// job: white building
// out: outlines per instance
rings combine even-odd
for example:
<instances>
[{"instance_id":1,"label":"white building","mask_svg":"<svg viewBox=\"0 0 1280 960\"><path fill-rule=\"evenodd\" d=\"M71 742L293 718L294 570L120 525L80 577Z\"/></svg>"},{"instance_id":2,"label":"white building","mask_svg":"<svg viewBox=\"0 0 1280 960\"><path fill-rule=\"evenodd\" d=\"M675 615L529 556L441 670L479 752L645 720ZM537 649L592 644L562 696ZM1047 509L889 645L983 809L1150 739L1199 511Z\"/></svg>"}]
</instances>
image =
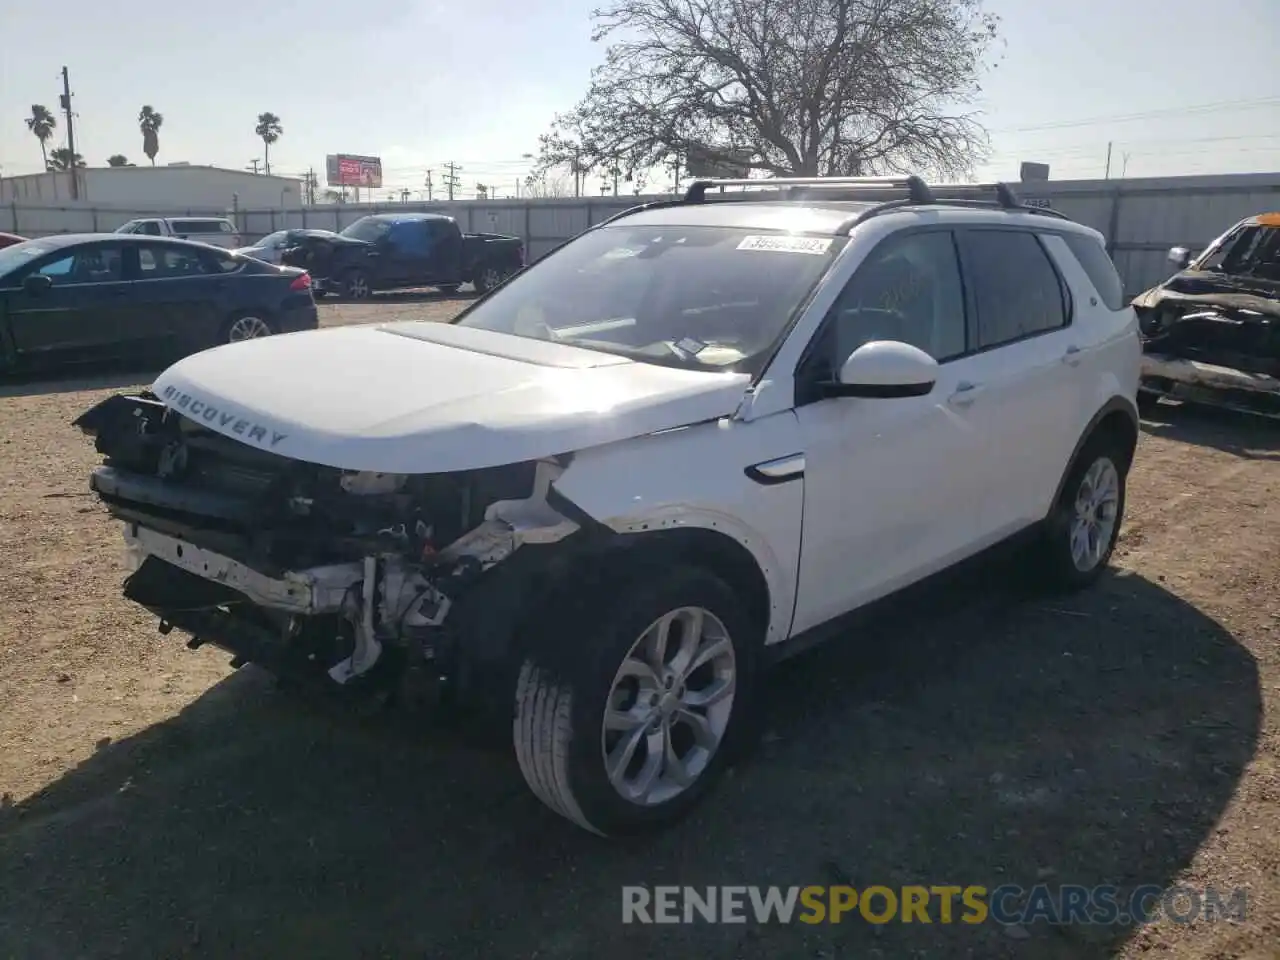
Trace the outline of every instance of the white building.
<instances>
[{"instance_id":1,"label":"white building","mask_svg":"<svg viewBox=\"0 0 1280 960\"><path fill-rule=\"evenodd\" d=\"M240 209L297 208L304 199L305 186L300 180L201 165L172 164L163 166L109 167L84 168L77 171L80 205L114 208L128 208L141 214L191 210L204 212L227 211L236 206ZM0 178L0 203L29 207L65 205L72 201L71 173L59 172Z\"/></svg>"}]
</instances>

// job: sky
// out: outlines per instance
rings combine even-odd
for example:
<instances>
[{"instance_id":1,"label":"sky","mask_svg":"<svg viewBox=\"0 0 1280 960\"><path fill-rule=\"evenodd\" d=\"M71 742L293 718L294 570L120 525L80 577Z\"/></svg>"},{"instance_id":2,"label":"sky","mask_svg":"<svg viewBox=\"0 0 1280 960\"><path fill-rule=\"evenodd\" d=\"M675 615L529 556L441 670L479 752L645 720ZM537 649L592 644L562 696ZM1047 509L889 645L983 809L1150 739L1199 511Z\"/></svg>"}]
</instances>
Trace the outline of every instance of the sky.
<instances>
[{"instance_id":1,"label":"sky","mask_svg":"<svg viewBox=\"0 0 1280 960\"><path fill-rule=\"evenodd\" d=\"M271 151L272 172L298 176L313 168L323 180L326 153L380 155L387 189L423 190L428 169L438 190L447 162L457 164L465 197L482 181L501 195L512 193L556 112L569 109L584 91L605 47L592 42L590 11L600 0L547 0L521 5L508 0L370 0L332 6L333 16L317 16L321 3L277 0L225 9L203 3L156 4L153 0L59 0L56 19L48 6L21 0L0 0L0 177L40 171L40 145L23 124L34 102L57 111L63 65L70 70L78 151L95 167L117 152L145 165L136 115L144 103L164 114L158 163L181 161L247 169L264 151L253 130L260 111L280 116L285 133ZM980 179L1017 179L1020 160L1048 162L1053 179L1102 177L1112 142L1111 175L1147 176L1280 170L1280 66L1274 42L1280 35L1280 0L1072 0L985 0L1002 21L979 105L994 148ZM53 146L65 144L65 124L60 122Z\"/></svg>"}]
</instances>

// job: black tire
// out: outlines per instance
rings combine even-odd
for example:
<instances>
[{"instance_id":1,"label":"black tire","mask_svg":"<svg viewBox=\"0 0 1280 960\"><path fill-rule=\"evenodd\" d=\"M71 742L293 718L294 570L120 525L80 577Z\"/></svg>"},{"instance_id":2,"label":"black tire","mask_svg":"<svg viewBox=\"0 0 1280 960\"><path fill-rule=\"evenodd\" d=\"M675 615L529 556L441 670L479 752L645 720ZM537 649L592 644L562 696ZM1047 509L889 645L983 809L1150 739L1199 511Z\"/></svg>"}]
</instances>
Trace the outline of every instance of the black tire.
<instances>
[{"instance_id":1,"label":"black tire","mask_svg":"<svg viewBox=\"0 0 1280 960\"><path fill-rule=\"evenodd\" d=\"M443 285L437 285L437 289L442 293L448 296L456 295L460 287L460 284L447 284Z\"/></svg>"},{"instance_id":2,"label":"black tire","mask_svg":"<svg viewBox=\"0 0 1280 960\"><path fill-rule=\"evenodd\" d=\"M368 300L372 293L372 289L368 275L362 270L354 269L346 272L342 275L340 287L340 297L345 300L358 302Z\"/></svg>"},{"instance_id":3,"label":"black tire","mask_svg":"<svg viewBox=\"0 0 1280 960\"><path fill-rule=\"evenodd\" d=\"M224 344L257 337L273 335L277 332L273 323L262 312L241 311L228 318L220 329L217 344ZM258 328L259 332L247 337L240 334L249 326Z\"/></svg>"},{"instance_id":4,"label":"black tire","mask_svg":"<svg viewBox=\"0 0 1280 960\"><path fill-rule=\"evenodd\" d=\"M1160 398L1158 394L1140 390L1137 395L1137 407L1141 416L1149 416L1154 414L1159 406Z\"/></svg>"},{"instance_id":5,"label":"black tire","mask_svg":"<svg viewBox=\"0 0 1280 960\"><path fill-rule=\"evenodd\" d=\"M532 644L518 676L512 733L519 765L529 787L544 804L582 828L602 836L623 835L666 826L683 816L701 799L752 737L764 630L744 615L742 602L722 580L705 570L684 566L616 585L619 589L579 591L577 604L559 608ZM731 645L734 676L732 702L723 736L695 780L672 798L645 806L623 797L609 782L605 766L604 714L620 667L647 628L670 612L686 607L703 608L725 627ZM566 636L564 623L574 623L574 635Z\"/></svg>"},{"instance_id":6,"label":"black tire","mask_svg":"<svg viewBox=\"0 0 1280 960\"><path fill-rule=\"evenodd\" d=\"M501 284L507 275L501 268L494 265L485 265L480 267L472 282L475 290L478 294L483 294Z\"/></svg>"},{"instance_id":7,"label":"black tire","mask_svg":"<svg viewBox=\"0 0 1280 960\"><path fill-rule=\"evenodd\" d=\"M1127 476L1131 452L1114 435L1102 434L1091 439L1081 450L1068 474L1061 493L1043 527L1037 547L1036 572L1042 575L1044 586L1056 592L1071 592L1088 586L1100 577L1108 565L1122 526L1126 499ZM1073 556L1072 537L1076 516L1077 504L1091 471L1104 461L1115 471L1114 522L1105 538L1090 538L1089 543L1099 543L1100 549L1096 561L1084 569Z\"/></svg>"}]
</instances>

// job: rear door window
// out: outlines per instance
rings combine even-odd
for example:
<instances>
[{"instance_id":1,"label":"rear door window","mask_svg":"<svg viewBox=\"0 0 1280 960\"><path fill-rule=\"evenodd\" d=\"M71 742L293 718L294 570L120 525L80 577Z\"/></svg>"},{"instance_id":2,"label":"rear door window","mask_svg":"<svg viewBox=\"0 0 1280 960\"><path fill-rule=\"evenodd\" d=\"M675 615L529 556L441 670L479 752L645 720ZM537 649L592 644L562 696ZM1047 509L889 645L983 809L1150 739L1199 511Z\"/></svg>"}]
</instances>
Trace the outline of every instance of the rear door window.
<instances>
[{"instance_id":1,"label":"rear door window","mask_svg":"<svg viewBox=\"0 0 1280 960\"><path fill-rule=\"evenodd\" d=\"M406 221L393 224L387 237L394 246L397 253L408 256L421 257L429 254L433 246L430 234L430 223L423 221Z\"/></svg>"},{"instance_id":2,"label":"rear door window","mask_svg":"<svg viewBox=\"0 0 1280 960\"><path fill-rule=\"evenodd\" d=\"M171 220L171 227L174 233L180 235L209 234L232 231L222 229L222 221L214 220L202 220L191 219L187 220Z\"/></svg>"},{"instance_id":3,"label":"rear door window","mask_svg":"<svg viewBox=\"0 0 1280 960\"><path fill-rule=\"evenodd\" d=\"M203 255L203 251L184 247L155 244L146 244L139 247L139 279L147 280L162 279L175 279L204 276L220 271Z\"/></svg>"},{"instance_id":4,"label":"rear door window","mask_svg":"<svg viewBox=\"0 0 1280 960\"><path fill-rule=\"evenodd\" d=\"M972 288L976 311L977 347L986 349L1066 327L1069 316L1069 302L1066 288L1037 236L1031 232L994 229L966 229L961 234L966 279Z\"/></svg>"}]
</instances>

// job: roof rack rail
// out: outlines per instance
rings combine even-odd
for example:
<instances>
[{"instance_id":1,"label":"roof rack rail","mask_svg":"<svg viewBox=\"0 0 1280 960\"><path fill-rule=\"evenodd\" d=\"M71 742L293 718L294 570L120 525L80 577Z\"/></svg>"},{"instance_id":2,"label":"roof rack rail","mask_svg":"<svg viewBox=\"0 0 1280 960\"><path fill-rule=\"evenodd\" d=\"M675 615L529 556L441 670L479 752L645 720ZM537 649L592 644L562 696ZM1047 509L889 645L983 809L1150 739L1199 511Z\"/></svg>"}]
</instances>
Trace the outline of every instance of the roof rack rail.
<instances>
[{"instance_id":1,"label":"roof rack rail","mask_svg":"<svg viewBox=\"0 0 1280 960\"><path fill-rule=\"evenodd\" d=\"M714 202L751 201L755 191L724 193L725 187L750 187L783 192L790 197L812 196L814 192L827 189L857 193L861 191L882 196L887 191L905 191L906 195L880 202L842 222L836 233L844 234L868 219L897 210L920 205L933 205L1001 210L1012 213L1023 213L1070 220L1064 213L1047 208L1028 206L1022 203L1011 185L1006 182L929 184L917 175L879 177L810 177L743 179L697 179L690 184L682 197L648 202L623 210L594 226L601 226L642 211L710 202L706 191L717 187L721 194ZM938 196L947 193L965 193L971 196ZM986 199L980 195L992 193L996 199Z\"/></svg>"},{"instance_id":2,"label":"roof rack rail","mask_svg":"<svg viewBox=\"0 0 1280 960\"><path fill-rule=\"evenodd\" d=\"M769 190L791 190L795 188L842 189L861 187L875 190L892 189L906 189L913 203L933 203L931 190L923 179L915 175L881 177L810 177L743 179L700 179L692 182L685 193L684 202L695 203L705 202L707 189L717 188L723 193L725 187L753 187ZM742 198L749 199L749 193Z\"/></svg>"}]
</instances>

